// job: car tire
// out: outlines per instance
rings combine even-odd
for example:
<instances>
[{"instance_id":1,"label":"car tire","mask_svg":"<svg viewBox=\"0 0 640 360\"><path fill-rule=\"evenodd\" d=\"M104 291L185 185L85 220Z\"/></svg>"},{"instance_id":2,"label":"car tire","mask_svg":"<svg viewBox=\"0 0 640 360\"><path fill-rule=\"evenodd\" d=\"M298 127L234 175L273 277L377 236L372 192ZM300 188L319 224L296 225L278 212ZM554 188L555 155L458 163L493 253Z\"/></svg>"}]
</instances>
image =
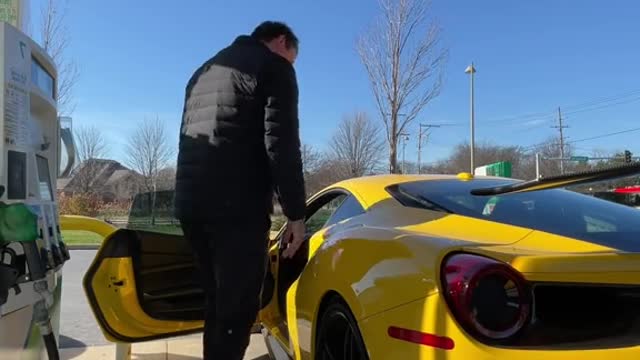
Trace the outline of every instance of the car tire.
<instances>
[{"instance_id":1,"label":"car tire","mask_svg":"<svg viewBox=\"0 0 640 360\"><path fill-rule=\"evenodd\" d=\"M334 300L323 310L317 330L314 359L319 360L331 359L358 360L369 360L369 356L357 323L357 322L346 304L339 300ZM343 352L337 351L342 348ZM347 347L350 351L345 351Z\"/></svg>"}]
</instances>

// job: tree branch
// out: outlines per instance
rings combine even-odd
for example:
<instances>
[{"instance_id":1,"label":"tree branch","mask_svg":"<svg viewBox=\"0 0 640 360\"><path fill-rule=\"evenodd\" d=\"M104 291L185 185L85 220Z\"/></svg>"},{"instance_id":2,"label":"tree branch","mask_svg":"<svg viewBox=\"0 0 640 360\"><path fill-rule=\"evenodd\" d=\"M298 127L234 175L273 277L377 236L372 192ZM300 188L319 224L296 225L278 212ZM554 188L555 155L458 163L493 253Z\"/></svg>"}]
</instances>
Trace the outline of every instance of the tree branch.
<instances>
[{"instance_id":1,"label":"tree branch","mask_svg":"<svg viewBox=\"0 0 640 360\"><path fill-rule=\"evenodd\" d=\"M435 21L428 20L430 5L423 0L380 0L381 18L368 31L360 36L357 45L357 50L368 76L378 111L384 123L391 156L390 161L390 171L397 172L397 138L420 114L427 105L440 94L443 82L443 71L448 55L448 51L440 46L441 30Z\"/></svg>"}]
</instances>

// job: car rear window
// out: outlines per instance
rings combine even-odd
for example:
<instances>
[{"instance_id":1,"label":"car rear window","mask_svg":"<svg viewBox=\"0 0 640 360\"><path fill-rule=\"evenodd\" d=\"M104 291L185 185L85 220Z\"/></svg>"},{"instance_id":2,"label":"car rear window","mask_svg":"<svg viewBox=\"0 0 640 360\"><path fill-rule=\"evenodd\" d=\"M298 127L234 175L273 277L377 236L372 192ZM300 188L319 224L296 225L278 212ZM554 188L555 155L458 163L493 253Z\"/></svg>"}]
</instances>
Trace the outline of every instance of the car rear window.
<instances>
[{"instance_id":1,"label":"car rear window","mask_svg":"<svg viewBox=\"0 0 640 360\"><path fill-rule=\"evenodd\" d=\"M448 212L480 219L524 227L570 237L625 251L640 251L640 210L635 208L564 189L555 189L488 196L471 195L471 189L505 185L515 181L507 179L476 179L471 181L449 180L433 180L412 182L394 185L387 189L398 201L407 206Z\"/></svg>"}]
</instances>

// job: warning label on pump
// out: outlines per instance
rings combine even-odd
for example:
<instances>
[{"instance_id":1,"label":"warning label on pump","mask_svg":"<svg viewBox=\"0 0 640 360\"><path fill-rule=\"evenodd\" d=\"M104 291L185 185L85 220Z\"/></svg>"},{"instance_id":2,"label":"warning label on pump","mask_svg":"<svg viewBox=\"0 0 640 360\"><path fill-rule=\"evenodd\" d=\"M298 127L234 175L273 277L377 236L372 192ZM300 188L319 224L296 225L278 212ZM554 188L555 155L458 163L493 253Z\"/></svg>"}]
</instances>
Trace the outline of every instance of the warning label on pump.
<instances>
[{"instance_id":1,"label":"warning label on pump","mask_svg":"<svg viewBox=\"0 0 640 360\"><path fill-rule=\"evenodd\" d=\"M25 90L11 83L7 83L5 86L4 123L5 121L5 143L13 145L24 145L28 143L30 132L28 126L28 111L29 107L28 100L28 95Z\"/></svg>"}]
</instances>

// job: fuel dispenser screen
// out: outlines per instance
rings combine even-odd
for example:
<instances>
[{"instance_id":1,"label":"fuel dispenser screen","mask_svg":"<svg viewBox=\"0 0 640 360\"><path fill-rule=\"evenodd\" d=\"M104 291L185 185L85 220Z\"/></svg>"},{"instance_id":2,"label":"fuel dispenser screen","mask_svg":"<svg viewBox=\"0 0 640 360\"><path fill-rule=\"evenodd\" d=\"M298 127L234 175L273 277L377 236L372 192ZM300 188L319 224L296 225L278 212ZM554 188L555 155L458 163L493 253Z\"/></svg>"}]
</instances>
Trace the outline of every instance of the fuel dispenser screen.
<instances>
[{"instance_id":1,"label":"fuel dispenser screen","mask_svg":"<svg viewBox=\"0 0 640 360\"><path fill-rule=\"evenodd\" d=\"M37 157L36 155L38 172L39 182L39 188L42 200L53 201L52 188L48 164L48 160L42 156L38 155Z\"/></svg>"},{"instance_id":2,"label":"fuel dispenser screen","mask_svg":"<svg viewBox=\"0 0 640 360\"><path fill-rule=\"evenodd\" d=\"M49 73L36 59L32 59L31 72L31 76L32 82L46 94L54 100L54 82L53 78Z\"/></svg>"}]
</instances>

